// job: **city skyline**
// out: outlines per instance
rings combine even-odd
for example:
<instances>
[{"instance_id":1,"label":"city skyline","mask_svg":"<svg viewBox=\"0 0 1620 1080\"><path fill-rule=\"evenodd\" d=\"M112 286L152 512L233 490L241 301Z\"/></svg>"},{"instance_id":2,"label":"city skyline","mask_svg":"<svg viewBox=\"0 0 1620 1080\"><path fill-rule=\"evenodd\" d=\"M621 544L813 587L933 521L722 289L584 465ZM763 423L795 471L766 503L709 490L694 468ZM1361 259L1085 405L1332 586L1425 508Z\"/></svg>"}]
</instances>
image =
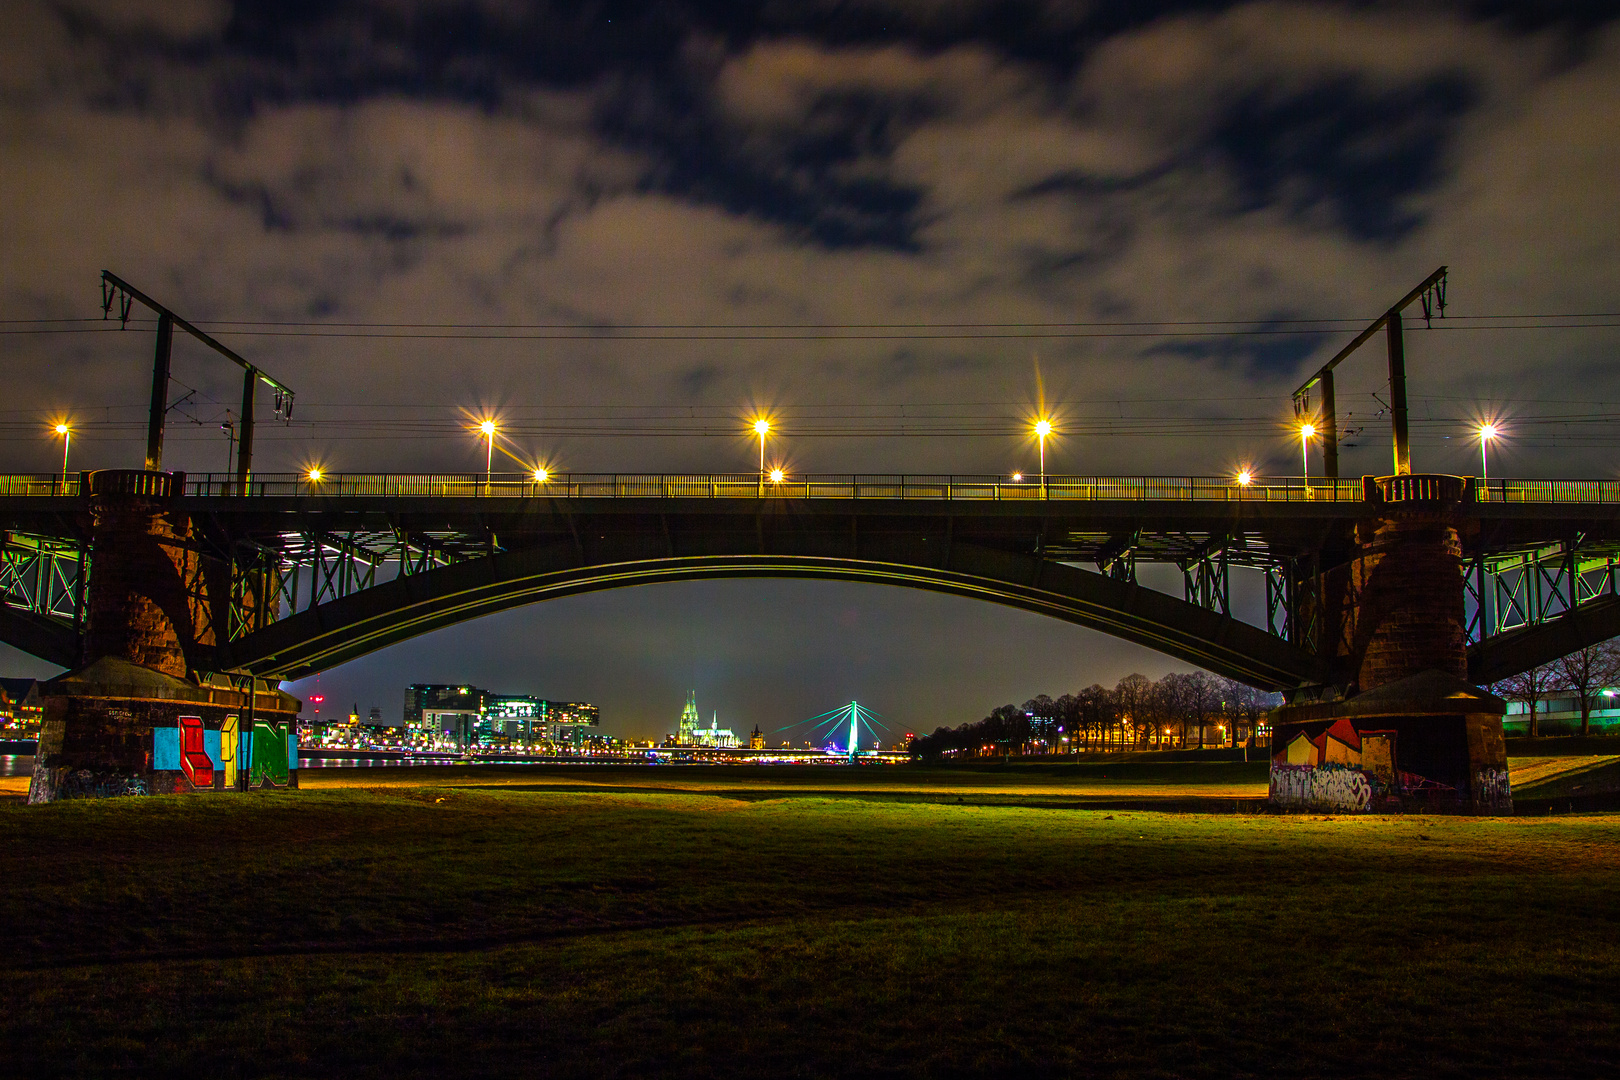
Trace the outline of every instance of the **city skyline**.
<instances>
[{"instance_id":1,"label":"city skyline","mask_svg":"<svg viewBox=\"0 0 1620 1080\"><path fill-rule=\"evenodd\" d=\"M7 146L0 210L10 254L0 267L6 472L139 466L153 338L151 322L101 324L97 275L108 268L197 322L298 392L291 424L259 414L257 471L734 470L837 472L1025 472L1136 474L1299 474L1290 391L1367 322L1442 263L1451 268L1446 319L1407 321L1416 468L1467 474L1483 468L1476 424L1497 421L1490 474L1613 476L1620 212L1608 194L1619 169L1620 38L1610 17L1580 4L1504 14L1489 6L899 4L807 5L755 13L697 5L604 5L570 15L499 4L248 8L198 0L95 11L78 4L21 3L0 53ZM616 734L653 738L666 701L693 687L732 717L806 716L855 697L914 731L976 719L999 704L1188 667L1086 630L971 601L874 586L763 581L651 586L553 601L446 630L322 674L328 701L389 702L397 685L440 675L600 703ZM177 344L167 466L227 472L240 374L188 340ZM1345 475L1389 471L1377 344L1339 369ZM0 646L0 671L25 677L59 670ZM1236 599L1251 619L1262 600L1255 580ZM1032 421L1051 415L1051 439L1034 438Z\"/></svg>"}]
</instances>

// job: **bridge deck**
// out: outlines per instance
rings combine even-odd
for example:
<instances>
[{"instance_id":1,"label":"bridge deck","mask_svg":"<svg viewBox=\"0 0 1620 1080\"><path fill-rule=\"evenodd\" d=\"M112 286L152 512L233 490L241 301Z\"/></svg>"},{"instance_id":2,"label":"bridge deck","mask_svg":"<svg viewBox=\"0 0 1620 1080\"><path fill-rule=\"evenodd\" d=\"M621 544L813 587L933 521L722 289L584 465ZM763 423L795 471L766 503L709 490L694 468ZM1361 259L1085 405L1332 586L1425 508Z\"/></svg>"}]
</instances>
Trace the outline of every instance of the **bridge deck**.
<instances>
[{"instance_id":1,"label":"bridge deck","mask_svg":"<svg viewBox=\"0 0 1620 1080\"><path fill-rule=\"evenodd\" d=\"M1310 583L1354 554L1357 528L1382 508L1363 480L1264 479L1246 486L1222 477L1052 477L1015 481L1000 476L811 475L774 483L755 474L558 474L539 481L524 474L259 475L243 494L228 474L188 475L176 504L193 525L189 544L232 570L222 662L267 674L306 672L430 628L544 597L632 583L723 576L815 576L905 584L996 600L1098 628L1264 686L1309 680L1317 662L1307 652ZM1540 624L1557 633L1525 638L1510 663L1541 654L1558 633L1596 640L1620 630L1620 480L1502 480L1467 482L1459 516L1472 642L1477 644ZM0 476L0 638L44 656L73 656L91 564L89 503L80 476ZM1268 614L1261 629L1232 620L1228 566L1263 570ZM1183 601L1137 588L1136 565L1175 564L1184 580Z\"/></svg>"},{"instance_id":2,"label":"bridge deck","mask_svg":"<svg viewBox=\"0 0 1620 1080\"><path fill-rule=\"evenodd\" d=\"M384 474L324 474L318 479L295 473L254 475L245 498L535 498L882 499L970 502L1036 502L1181 501L1229 503L1362 503L1365 499L1363 478L1258 477L1246 486L1227 476L1094 476L1054 475L1013 480L1006 476L979 474L802 474L774 482L753 472L705 474L554 473L539 481L527 473ZM1464 500L1480 505L1620 505L1620 479L1469 479ZM0 498L79 496L81 474L0 474ZM199 498L245 496L233 474L186 474L185 495Z\"/></svg>"}]
</instances>

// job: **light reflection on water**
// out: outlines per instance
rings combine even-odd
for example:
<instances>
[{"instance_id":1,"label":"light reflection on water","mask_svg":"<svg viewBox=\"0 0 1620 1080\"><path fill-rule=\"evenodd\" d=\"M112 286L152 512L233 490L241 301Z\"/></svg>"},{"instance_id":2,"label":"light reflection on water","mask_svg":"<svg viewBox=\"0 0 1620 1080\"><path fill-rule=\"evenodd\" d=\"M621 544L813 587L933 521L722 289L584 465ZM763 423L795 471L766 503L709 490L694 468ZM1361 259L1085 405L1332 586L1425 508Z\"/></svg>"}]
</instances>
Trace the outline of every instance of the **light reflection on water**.
<instances>
[{"instance_id":1,"label":"light reflection on water","mask_svg":"<svg viewBox=\"0 0 1620 1080\"><path fill-rule=\"evenodd\" d=\"M457 764L457 759L449 757L435 758L431 757L419 758L382 758L362 756L336 758L330 757L311 758L299 757L299 768L352 768Z\"/></svg>"},{"instance_id":2,"label":"light reflection on water","mask_svg":"<svg viewBox=\"0 0 1620 1080\"><path fill-rule=\"evenodd\" d=\"M299 768L355 768L401 766L442 765L458 763L454 758L428 758L394 759L358 756L339 758L299 758ZM0 755L0 777L32 776L34 763L34 755Z\"/></svg>"}]
</instances>

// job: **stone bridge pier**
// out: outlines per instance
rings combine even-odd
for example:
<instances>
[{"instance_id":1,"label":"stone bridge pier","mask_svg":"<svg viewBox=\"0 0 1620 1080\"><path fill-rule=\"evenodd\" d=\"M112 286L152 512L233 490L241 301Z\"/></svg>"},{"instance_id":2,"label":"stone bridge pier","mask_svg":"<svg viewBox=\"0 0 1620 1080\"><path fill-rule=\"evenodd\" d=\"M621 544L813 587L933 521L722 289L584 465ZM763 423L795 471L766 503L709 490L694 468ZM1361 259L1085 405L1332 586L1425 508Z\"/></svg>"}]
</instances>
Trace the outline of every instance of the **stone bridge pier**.
<instances>
[{"instance_id":1,"label":"stone bridge pier","mask_svg":"<svg viewBox=\"0 0 1620 1080\"><path fill-rule=\"evenodd\" d=\"M217 627L228 617L229 566L202 552L179 500L185 474L112 470L89 473L88 498L92 542L81 665L42 686L43 717L28 802L41 803L67 798L198 791L225 792L267 786L296 786L298 701L267 680L209 671Z\"/></svg>"},{"instance_id":2,"label":"stone bridge pier","mask_svg":"<svg viewBox=\"0 0 1620 1080\"><path fill-rule=\"evenodd\" d=\"M1409 474L1364 480L1373 514L1358 524L1351 559L1309 581L1301 611L1323 654L1332 657L1336 685L1316 694L1303 693L1272 713L1271 799L1277 806L1300 810L1487 813L1512 813L1502 721L1506 703L1467 682L1465 591L1460 506L1467 483L1458 476Z\"/></svg>"}]
</instances>

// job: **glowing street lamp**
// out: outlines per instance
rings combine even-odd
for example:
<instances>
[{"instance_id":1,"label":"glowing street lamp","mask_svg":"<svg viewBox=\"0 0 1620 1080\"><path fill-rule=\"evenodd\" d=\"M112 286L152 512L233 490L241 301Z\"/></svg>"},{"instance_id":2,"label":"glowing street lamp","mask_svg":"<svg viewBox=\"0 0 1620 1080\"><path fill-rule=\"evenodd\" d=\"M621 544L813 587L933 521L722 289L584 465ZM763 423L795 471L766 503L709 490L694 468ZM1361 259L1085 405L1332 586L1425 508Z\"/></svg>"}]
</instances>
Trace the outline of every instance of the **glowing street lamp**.
<instances>
[{"instance_id":1,"label":"glowing street lamp","mask_svg":"<svg viewBox=\"0 0 1620 1080\"><path fill-rule=\"evenodd\" d=\"M1046 476L1044 447L1047 436L1052 433L1052 426L1049 420L1041 417L1034 425L1033 430L1038 439L1040 463L1040 477L1043 495L1046 491Z\"/></svg>"},{"instance_id":2,"label":"glowing street lamp","mask_svg":"<svg viewBox=\"0 0 1620 1080\"><path fill-rule=\"evenodd\" d=\"M311 466L307 472L307 479L311 482L319 482L323 477L323 470L318 466Z\"/></svg>"},{"instance_id":3,"label":"glowing street lamp","mask_svg":"<svg viewBox=\"0 0 1620 1080\"><path fill-rule=\"evenodd\" d=\"M54 427L54 432L63 437L63 453L61 473L61 490L64 494L66 489L70 442L71 436L71 427L65 422L59 422Z\"/></svg>"},{"instance_id":4,"label":"glowing street lamp","mask_svg":"<svg viewBox=\"0 0 1620 1080\"><path fill-rule=\"evenodd\" d=\"M478 429L486 439L487 443L486 462L486 494L489 493L492 477L493 443L497 429L497 425L493 419L485 419L478 425Z\"/></svg>"},{"instance_id":5,"label":"glowing street lamp","mask_svg":"<svg viewBox=\"0 0 1620 1080\"><path fill-rule=\"evenodd\" d=\"M759 459L759 470L761 475L765 475L765 451L766 439L771 429L771 424L767 419L761 418L755 421L753 425L753 431L758 435L760 448Z\"/></svg>"},{"instance_id":6,"label":"glowing street lamp","mask_svg":"<svg viewBox=\"0 0 1620 1080\"><path fill-rule=\"evenodd\" d=\"M541 466L536 468L533 473L533 478L536 483L546 483L549 478L549 472L545 467Z\"/></svg>"},{"instance_id":7,"label":"glowing street lamp","mask_svg":"<svg viewBox=\"0 0 1620 1080\"><path fill-rule=\"evenodd\" d=\"M1246 467L1237 472L1236 481L1241 487L1249 487L1253 482L1253 476L1252 471Z\"/></svg>"},{"instance_id":8,"label":"glowing street lamp","mask_svg":"<svg viewBox=\"0 0 1620 1080\"><path fill-rule=\"evenodd\" d=\"M1482 479L1488 480L1488 470L1487 447L1489 442L1498 436L1499 430L1495 424L1487 422L1480 425L1478 429L1480 445L1482 472Z\"/></svg>"},{"instance_id":9,"label":"glowing street lamp","mask_svg":"<svg viewBox=\"0 0 1620 1080\"><path fill-rule=\"evenodd\" d=\"M1309 495L1308 470L1309 448L1309 442L1318 433L1314 424L1307 422L1300 426L1300 432L1302 443L1302 461L1304 485L1305 492Z\"/></svg>"},{"instance_id":10,"label":"glowing street lamp","mask_svg":"<svg viewBox=\"0 0 1620 1080\"><path fill-rule=\"evenodd\" d=\"M784 481L785 476L784 471L780 468L775 468L769 473L769 478L773 484L779 484Z\"/></svg>"},{"instance_id":11,"label":"glowing street lamp","mask_svg":"<svg viewBox=\"0 0 1620 1080\"><path fill-rule=\"evenodd\" d=\"M763 486L767 475L765 463L766 439L772 428L770 421L764 417L759 417L753 422L752 429L759 439L759 492L763 497Z\"/></svg>"}]
</instances>

